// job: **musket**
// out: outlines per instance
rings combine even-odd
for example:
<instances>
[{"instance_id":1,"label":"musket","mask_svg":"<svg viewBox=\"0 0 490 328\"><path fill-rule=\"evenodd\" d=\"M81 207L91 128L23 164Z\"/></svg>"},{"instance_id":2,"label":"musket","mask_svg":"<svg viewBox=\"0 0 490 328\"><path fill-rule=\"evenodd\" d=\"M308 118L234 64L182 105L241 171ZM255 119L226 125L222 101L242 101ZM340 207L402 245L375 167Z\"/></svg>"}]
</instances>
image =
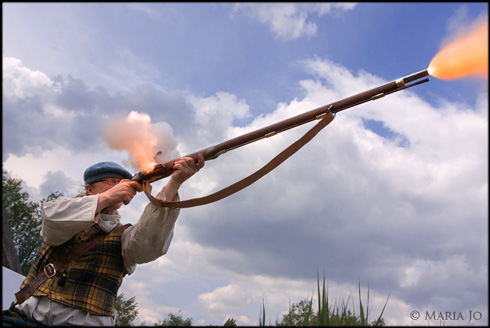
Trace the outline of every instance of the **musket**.
<instances>
[{"instance_id":1,"label":"musket","mask_svg":"<svg viewBox=\"0 0 490 328\"><path fill-rule=\"evenodd\" d=\"M355 95L301 114L257 130L253 131L218 144L193 153L185 156L192 157L197 163L198 154L203 154L205 161L214 159L227 152L262 139L270 137L285 131L324 117L330 112L334 114L347 109L372 100L376 100L393 93L423 83L428 82L430 78L423 78L429 75L428 70L426 69L360 93ZM141 185L144 181L153 182L162 179L171 175L174 170L173 168L176 158L163 164L158 164L149 172L141 171L135 174L131 180L139 182Z\"/></svg>"}]
</instances>

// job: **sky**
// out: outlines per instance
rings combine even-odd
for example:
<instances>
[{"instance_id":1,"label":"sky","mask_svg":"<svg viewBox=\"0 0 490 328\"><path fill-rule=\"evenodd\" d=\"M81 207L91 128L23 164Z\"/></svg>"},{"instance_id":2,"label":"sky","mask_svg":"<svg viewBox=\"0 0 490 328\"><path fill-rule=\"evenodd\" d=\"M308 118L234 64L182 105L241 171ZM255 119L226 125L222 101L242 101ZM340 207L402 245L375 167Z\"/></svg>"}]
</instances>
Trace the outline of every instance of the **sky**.
<instances>
[{"instance_id":1,"label":"sky","mask_svg":"<svg viewBox=\"0 0 490 328\"><path fill-rule=\"evenodd\" d=\"M135 273L125 278L120 290L127 298L135 296L140 311L135 323L151 325L173 313L192 319L193 325L221 325L230 317L239 325L258 325L261 306L265 307L267 324L275 324L288 310L290 304L316 297L317 278L325 279L331 301L351 301L351 309L359 313L359 285L364 306L369 292L370 319L376 319L387 301L383 317L387 325L488 325L488 84L486 79L470 78L443 80L431 77L429 82L338 113L332 123L287 162L245 190L212 204L181 210L168 254L153 262L138 266ZM83 187L83 171L89 166L103 160L127 165L128 152L111 149L102 136L109 123L134 111L150 115L152 124L165 126L169 154L185 155L427 68L436 53L457 35L488 18L488 3L237 3L2 3L3 40L2 163L9 176L23 181L24 190L37 202L56 190L71 198ZM308 130L313 125L307 124L227 153L211 161L180 188L181 200L208 195L253 173ZM148 201L142 192L121 210L123 223L136 223ZM155 194L167 180L152 183Z\"/></svg>"}]
</instances>

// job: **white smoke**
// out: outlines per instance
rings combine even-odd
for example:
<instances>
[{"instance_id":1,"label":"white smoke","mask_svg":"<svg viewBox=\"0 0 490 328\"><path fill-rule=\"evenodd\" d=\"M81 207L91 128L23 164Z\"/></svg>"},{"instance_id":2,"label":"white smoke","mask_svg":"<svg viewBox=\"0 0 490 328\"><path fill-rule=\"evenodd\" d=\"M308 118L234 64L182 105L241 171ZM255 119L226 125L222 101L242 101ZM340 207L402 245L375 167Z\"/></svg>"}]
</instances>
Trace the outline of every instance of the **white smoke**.
<instances>
[{"instance_id":1,"label":"white smoke","mask_svg":"<svg viewBox=\"0 0 490 328\"><path fill-rule=\"evenodd\" d=\"M176 149L177 142L172 129L169 124L162 122L152 123L149 115L145 113L140 113L136 111L131 111L127 117L120 119L113 120L103 127L102 135L108 146L115 150L128 152L128 159L122 163L126 166L130 166L137 171L146 171L151 163L163 163L180 156Z\"/></svg>"}]
</instances>

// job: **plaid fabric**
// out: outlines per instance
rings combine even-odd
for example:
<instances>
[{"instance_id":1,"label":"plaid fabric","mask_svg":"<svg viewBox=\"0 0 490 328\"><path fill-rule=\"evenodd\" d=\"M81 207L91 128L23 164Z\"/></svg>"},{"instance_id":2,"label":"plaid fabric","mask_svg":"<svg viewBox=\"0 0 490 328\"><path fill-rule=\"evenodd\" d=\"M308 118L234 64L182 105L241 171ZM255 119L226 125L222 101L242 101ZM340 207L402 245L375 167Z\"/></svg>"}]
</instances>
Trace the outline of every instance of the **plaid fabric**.
<instances>
[{"instance_id":1,"label":"plaid fabric","mask_svg":"<svg viewBox=\"0 0 490 328\"><path fill-rule=\"evenodd\" d=\"M92 314L104 316L114 316L114 307L118 290L126 273L121 253L121 237L124 230L127 226L119 225L107 235L103 241L89 251L73 261L66 267L59 270L55 277L46 280L32 295L37 296L47 296L53 301L86 311ZM43 243L40 256L35 262L21 288L32 280L43 270L45 265L53 262L63 253L74 247L78 243L86 241L96 235L100 230L99 225L94 225L79 233L63 245L57 246L51 246Z\"/></svg>"}]
</instances>

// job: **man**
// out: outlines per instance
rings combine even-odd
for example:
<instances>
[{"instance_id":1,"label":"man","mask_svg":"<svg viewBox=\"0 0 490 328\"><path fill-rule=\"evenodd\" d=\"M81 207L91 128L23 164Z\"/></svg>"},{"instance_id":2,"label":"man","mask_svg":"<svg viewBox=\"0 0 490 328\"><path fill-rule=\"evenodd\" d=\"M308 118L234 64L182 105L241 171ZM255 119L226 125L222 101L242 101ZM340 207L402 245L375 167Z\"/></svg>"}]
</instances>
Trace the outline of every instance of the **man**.
<instances>
[{"instance_id":1,"label":"man","mask_svg":"<svg viewBox=\"0 0 490 328\"><path fill-rule=\"evenodd\" d=\"M35 262L21 288L22 288L44 272L48 278L19 304L15 304L15 311L30 320L50 326L64 325L87 326L115 326L114 309L117 292L125 275L133 273L137 264L150 262L165 254L168 249L173 236L173 229L179 212L178 208L159 207L149 203L138 221L135 225L123 225L119 222L121 218L117 211L123 204L128 205L141 185L134 181L130 181L131 174L116 163L102 162L89 167L84 174L86 196L74 198L62 197L44 204L42 228L41 233L43 240L40 257ZM156 198L169 201L179 201L178 190L181 184L201 169L204 165L203 155L199 155L197 164L191 157L185 157L176 161L174 166L175 170L166 186L157 194ZM93 240L103 230L106 234L102 234L103 241L56 272L52 270L52 263L87 240Z\"/></svg>"}]
</instances>

